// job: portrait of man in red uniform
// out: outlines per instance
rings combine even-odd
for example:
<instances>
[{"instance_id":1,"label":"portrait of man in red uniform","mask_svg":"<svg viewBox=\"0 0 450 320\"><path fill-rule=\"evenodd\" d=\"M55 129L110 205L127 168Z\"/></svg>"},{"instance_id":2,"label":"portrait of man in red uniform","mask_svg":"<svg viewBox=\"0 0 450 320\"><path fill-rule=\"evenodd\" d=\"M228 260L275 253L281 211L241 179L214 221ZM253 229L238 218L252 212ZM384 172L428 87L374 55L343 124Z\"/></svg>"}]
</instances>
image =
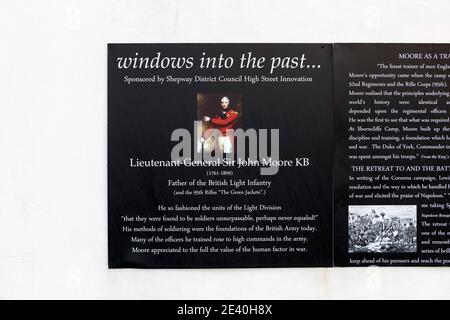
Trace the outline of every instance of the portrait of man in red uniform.
<instances>
[{"instance_id":1,"label":"portrait of man in red uniform","mask_svg":"<svg viewBox=\"0 0 450 320\"><path fill-rule=\"evenodd\" d=\"M211 128L218 129L221 134L216 141L212 142L212 141L207 142L209 137L205 134L203 136L202 143L208 143L208 149L211 148L211 143L218 143L220 150L224 153L232 153L234 146L234 137L230 130L236 129L240 115L238 111L231 106L231 99L227 96L222 96L220 99L220 104L219 108L216 107L217 112L213 115L204 115L202 118L203 122L206 124L208 129Z\"/></svg>"}]
</instances>

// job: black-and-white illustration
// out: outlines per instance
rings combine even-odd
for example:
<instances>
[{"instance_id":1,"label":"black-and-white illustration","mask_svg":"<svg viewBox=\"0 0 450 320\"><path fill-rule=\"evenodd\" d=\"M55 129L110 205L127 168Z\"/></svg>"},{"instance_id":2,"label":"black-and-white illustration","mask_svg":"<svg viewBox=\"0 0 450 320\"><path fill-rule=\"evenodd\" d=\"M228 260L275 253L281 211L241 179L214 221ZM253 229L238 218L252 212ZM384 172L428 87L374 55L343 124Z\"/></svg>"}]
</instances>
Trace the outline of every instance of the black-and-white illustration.
<instances>
[{"instance_id":1,"label":"black-and-white illustration","mask_svg":"<svg viewBox=\"0 0 450 320\"><path fill-rule=\"evenodd\" d=\"M349 241L349 252L371 252L375 253L394 252L416 252L417 246L417 210L415 205L388 205L384 206L368 205L362 205L360 206L348 206L348 213Z\"/></svg>"}]
</instances>

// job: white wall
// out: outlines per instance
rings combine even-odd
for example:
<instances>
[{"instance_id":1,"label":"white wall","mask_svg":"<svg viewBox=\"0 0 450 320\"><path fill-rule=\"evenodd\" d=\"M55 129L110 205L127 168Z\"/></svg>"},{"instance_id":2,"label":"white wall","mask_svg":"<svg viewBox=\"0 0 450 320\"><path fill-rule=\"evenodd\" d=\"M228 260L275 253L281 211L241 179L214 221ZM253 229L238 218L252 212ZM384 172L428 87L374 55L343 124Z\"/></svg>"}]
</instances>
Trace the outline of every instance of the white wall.
<instances>
[{"instance_id":1,"label":"white wall","mask_svg":"<svg viewBox=\"0 0 450 320\"><path fill-rule=\"evenodd\" d=\"M168 270L107 270L106 151L106 43L112 42L450 42L450 1L445 0L307 1L137 1L78 1L56 0L52 1L1 1L0 9L0 298L297 298L450 298L450 268L420 268L298 269Z\"/></svg>"}]
</instances>

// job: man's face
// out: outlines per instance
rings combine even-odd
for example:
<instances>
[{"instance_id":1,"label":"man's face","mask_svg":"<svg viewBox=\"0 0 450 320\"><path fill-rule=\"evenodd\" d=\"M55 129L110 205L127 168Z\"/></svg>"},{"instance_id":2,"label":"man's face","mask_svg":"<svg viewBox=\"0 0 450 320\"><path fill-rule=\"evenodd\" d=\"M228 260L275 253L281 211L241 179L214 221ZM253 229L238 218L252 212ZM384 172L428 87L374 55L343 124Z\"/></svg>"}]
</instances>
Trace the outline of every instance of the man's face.
<instances>
[{"instance_id":1,"label":"man's face","mask_svg":"<svg viewBox=\"0 0 450 320\"><path fill-rule=\"evenodd\" d=\"M229 100L228 99L224 97L224 98L221 99L221 105L222 109L227 109L229 104Z\"/></svg>"}]
</instances>

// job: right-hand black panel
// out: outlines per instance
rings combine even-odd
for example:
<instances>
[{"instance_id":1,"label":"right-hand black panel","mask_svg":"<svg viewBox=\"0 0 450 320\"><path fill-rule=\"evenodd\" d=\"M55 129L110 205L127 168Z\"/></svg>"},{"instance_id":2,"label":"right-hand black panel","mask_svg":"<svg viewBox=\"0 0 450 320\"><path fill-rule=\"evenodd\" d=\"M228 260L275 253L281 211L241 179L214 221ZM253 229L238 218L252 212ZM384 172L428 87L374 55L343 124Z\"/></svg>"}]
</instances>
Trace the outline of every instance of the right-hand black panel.
<instances>
[{"instance_id":1,"label":"right-hand black panel","mask_svg":"<svg viewBox=\"0 0 450 320\"><path fill-rule=\"evenodd\" d=\"M450 45L436 44L335 44L333 49L334 63L335 129L334 198L334 228L335 266L357 266L378 265L383 266L450 265L450 160L450 100L449 95Z\"/></svg>"}]
</instances>

